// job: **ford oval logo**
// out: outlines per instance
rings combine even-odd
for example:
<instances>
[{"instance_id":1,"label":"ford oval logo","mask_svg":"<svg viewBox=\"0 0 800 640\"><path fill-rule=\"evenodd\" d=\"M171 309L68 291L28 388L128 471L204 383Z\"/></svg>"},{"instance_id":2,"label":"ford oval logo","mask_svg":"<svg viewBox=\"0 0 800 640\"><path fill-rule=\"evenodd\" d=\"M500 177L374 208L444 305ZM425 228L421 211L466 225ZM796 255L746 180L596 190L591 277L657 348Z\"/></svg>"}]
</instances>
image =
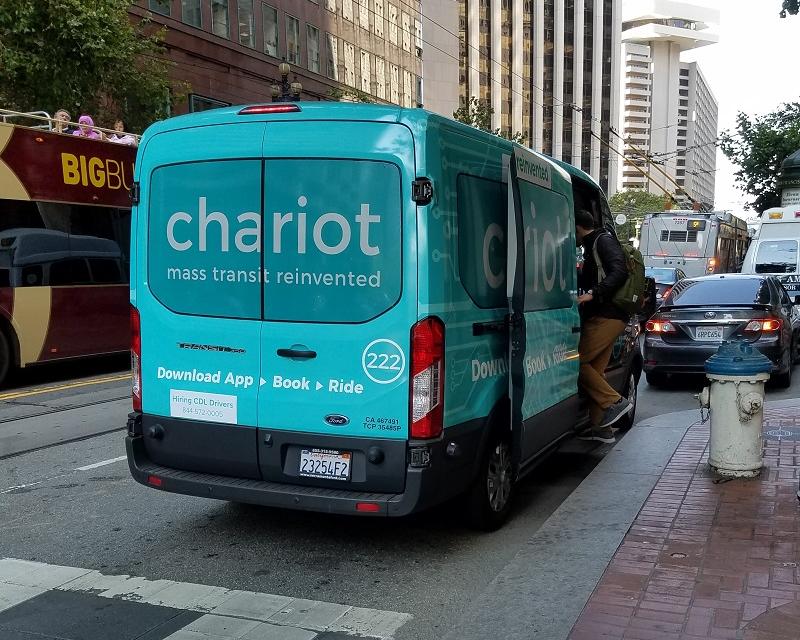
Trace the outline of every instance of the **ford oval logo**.
<instances>
[{"instance_id":1,"label":"ford oval logo","mask_svg":"<svg viewBox=\"0 0 800 640\"><path fill-rule=\"evenodd\" d=\"M715 318L716 318L716 312L710 311L705 313L705 317L710 319Z\"/></svg>"},{"instance_id":2,"label":"ford oval logo","mask_svg":"<svg viewBox=\"0 0 800 640\"><path fill-rule=\"evenodd\" d=\"M343 426L349 424L350 421L348 417L340 414L329 414L324 417L324 421L328 424L332 426Z\"/></svg>"}]
</instances>

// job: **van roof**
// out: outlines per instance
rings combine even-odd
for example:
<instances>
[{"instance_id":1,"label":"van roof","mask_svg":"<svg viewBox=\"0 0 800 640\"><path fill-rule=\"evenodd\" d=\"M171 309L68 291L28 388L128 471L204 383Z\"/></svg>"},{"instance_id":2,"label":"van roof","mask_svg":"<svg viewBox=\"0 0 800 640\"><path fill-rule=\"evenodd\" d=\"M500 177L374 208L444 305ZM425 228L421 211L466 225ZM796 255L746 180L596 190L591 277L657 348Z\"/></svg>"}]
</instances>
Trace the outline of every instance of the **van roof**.
<instances>
[{"instance_id":1,"label":"van roof","mask_svg":"<svg viewBox=\"0 0 800 640\"><path fill-rule=\"evenodd\" d=\"M261 103L226 107L172 117L155 123L144 132L141 148L145 146L147 139L154 135L188 128L258 121L325 120L357 120L407 124L416 135L431 123L459 129L465 134L500 143L511 151L516 144L489 133L421 108L405 108L392 105L327 101L289 103ZM527 149L552 164L555 170L578 177L600 188L593 178L578 168L535 151ZM297 105L298 111L284 112L240 114L245 108L274 105L278 107L289 104Z\"/></svg>"}]
</instances>

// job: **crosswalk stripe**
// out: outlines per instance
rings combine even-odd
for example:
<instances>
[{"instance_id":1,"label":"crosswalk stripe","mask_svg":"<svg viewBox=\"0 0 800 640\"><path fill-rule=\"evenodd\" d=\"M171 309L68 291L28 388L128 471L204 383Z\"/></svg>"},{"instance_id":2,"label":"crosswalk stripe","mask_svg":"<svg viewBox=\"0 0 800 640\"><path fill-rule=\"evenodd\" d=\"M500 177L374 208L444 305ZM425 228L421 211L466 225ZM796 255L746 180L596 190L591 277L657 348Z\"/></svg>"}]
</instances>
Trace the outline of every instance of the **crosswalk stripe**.
<instances>
[{"instance_id":1,"label":"crosswalk stripe","mask_svg":"<svg viewBox=\"0 0 800 640\"><path fill-rule=\"evenodd\" d=\"M239 638L246 640L312 640L319 633L330 631L356 636L388 640L413 617L405 613L363 608L327 602L168 580L153 580L129 575L106 575L94 570L6 558L0 558L0 612L52 589L92 594L96 596L199 612L205 614L165 640L198 640L206 637L226 639ZM225 629L233 631L221 633Z\"/></svg>"}]
</instances>

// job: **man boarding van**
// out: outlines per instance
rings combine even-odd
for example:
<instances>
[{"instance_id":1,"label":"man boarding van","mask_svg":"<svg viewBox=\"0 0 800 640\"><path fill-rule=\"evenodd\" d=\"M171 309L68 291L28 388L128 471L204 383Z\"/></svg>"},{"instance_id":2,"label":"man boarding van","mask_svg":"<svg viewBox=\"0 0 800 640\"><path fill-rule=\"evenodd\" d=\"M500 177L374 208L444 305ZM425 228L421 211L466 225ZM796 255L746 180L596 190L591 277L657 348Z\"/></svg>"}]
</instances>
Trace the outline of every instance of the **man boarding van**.
<instances>
[{"instance_id":1,"label":"man boarding van","mask_svg":"<svg viewBox=\"0 0 800 640\"><path fill-rule=\"evenodd\" d=\"M508 516L515 482L588 420L577 390L580 326L576 286L574 211L577 205L610 225L610 213L601 190L586 174L492 135L418 109L322 102L225 108L171 119L149 127L139 147L134 194L131 272L133 404L126 441L130 469L137 482L166 491L287 508L370 516L402 516L459 497L476 525L495 529ZM614 387L634 402L641 365L634 323L616 346L607 375Z\"/></svg>"}]
</instances>

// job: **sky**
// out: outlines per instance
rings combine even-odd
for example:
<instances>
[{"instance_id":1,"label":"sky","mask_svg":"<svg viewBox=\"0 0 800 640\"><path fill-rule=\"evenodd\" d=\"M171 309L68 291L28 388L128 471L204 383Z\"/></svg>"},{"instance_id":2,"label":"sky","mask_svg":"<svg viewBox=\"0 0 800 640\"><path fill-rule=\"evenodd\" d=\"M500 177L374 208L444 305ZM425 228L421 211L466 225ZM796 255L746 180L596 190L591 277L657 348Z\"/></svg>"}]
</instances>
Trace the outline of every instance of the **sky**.
<instances>
[{"instance_id":1,"label":"sky","mask_svg":"<svg viewBox=\"0 0 800 640\"><path fill-rule=\"evenodd\" d=\"M719 43L684 53L682 59L686 61L697 61L719 105L719 132L733 128L738 111L752 115L769 113L785 102L800 101L800 74L797 68L798 42L800 38L800 15L782 19L778 17L782 2L778 0L689 0L693 3L718 9L721 15L720 24L714 27L720 37ZM735 187L734 176L735 168L718 149L716 184L716 210L726 209L744 217L753 213L744 211L745 204L750 198Z\"/></svg>"}]
</instances>

